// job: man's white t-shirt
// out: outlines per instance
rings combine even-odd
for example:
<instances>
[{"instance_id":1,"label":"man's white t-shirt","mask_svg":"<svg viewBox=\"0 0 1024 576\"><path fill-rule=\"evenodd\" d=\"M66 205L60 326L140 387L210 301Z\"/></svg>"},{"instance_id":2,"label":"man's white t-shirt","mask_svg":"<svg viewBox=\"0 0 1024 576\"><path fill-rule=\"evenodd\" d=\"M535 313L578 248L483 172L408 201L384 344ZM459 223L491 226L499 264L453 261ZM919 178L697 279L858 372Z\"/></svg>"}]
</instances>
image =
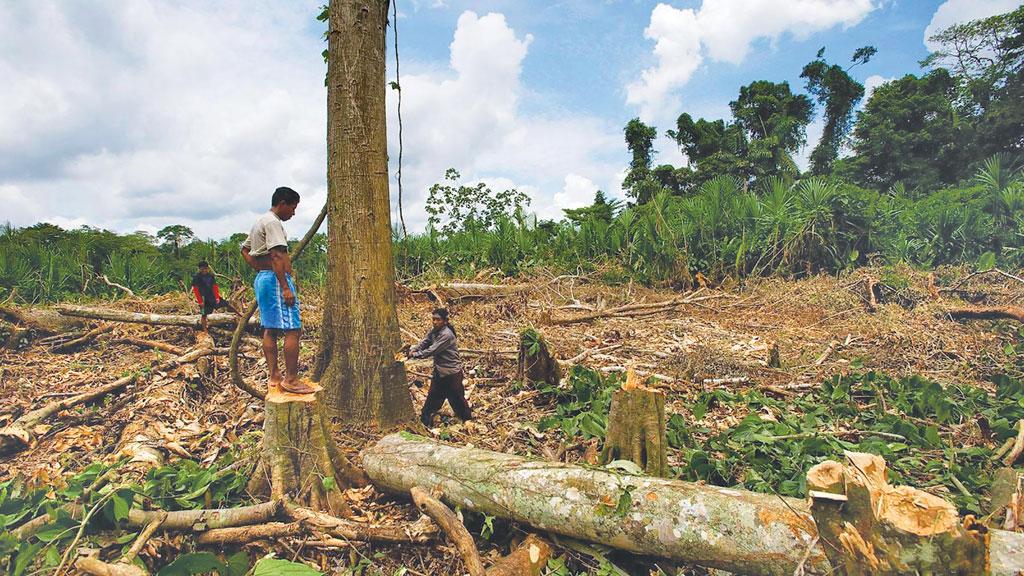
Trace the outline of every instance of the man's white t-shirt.
<instances>
[{"instance_id":1,"label":"man's white t-shirt","mask_svg":"<svg viewBox=\"0 0 1024 576\"><path fill-rule=\"evenodd\" d=\"M242 245L243 248L249 248L251 256L256 257L268 254L272 248L279 246L288 247L287 240L282 221L273 211L269 211L256 221L251 230L249 235Z\"/></svg>"}]
</instances>

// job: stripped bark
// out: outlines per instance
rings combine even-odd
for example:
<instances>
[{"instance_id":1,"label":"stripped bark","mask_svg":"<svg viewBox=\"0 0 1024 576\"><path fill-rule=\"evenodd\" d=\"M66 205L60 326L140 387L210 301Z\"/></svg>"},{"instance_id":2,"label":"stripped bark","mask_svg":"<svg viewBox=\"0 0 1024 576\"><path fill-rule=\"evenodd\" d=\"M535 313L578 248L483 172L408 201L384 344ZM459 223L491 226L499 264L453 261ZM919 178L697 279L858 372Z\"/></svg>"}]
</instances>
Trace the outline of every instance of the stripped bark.
<instances>
[{"instance_id":1,"label":"stripped bark","mask_svg":"<svg viewBox=\"0 0 1024 576\"><path fill-rule=\"evenodd\" d=\"M196 544L203 545L223 546L230 545L241 545L260 540L300 535L304 530L300 522L283 523L279 522L269 522L264 524L215 529L206 531L196 538Z\"/></svg>"},{"instance_id":2,"label":"stripped bark","mask_svg":"<svg viewBox=\"0 0 1024 576\"><path fill-rule=\"evenodd\" d=\"M408 526L394 527L368 525L340 518L293 504L285 504L285 515L294 521L300 521L305 525L318 531L347 540L418 544L429 543L437 537L438 529L434 523L425 518Z\"/></svg>"},{"instance_id":3,"label":"stripped bark","mask_svg":"<svg viewBox=\"0 0 1024 576\"><path fill-rule=\"evenodd\" d=\"M86 556L78 559L74 565L77 569L87 574L94 576L146 576L148 572L139 567L132 564L124 563L109 563L101 561L97 556Z\"/></svg>"},{"instance_id":4,"label":"stripped bark","mask_svg":"<svg viewBox=\"0 0 1024 576\"><path fill-rule=\"evenodd\" d=\"M807 574L822 574L830 571L807 501L672 480L627 475L470 448L456 448L409 434L391 434L363 452L362 466L376 486L401 494L416 486L439 487L447 501L467 509L517 521L542 530L595 542L635 553L669 558L744 574L791 575L801 564ZM1024 535L993 530L990 560L994 576L1010 576L1024 569ZM624 515L615 512L616 506L627 490L631 497Z\"/></svg>"},{"instance_id":5,"label":"stripped bark","mask_svg":"<svg viewBox=\"0 0 1024 576\"><path fill-rule=\"evenodd\" d=\"M98 319L118 322L137 323L153 325L186 327L200 329L202 315L172 315L94 308L72 305L61 305L56 308L61 315L72 317ZM239 317L234 314L224 313L215 313L207 316L209 326L235 326L238 322ZM259 321L249 319L248 326L259 327Z\"/></svg>"},{"instance_id":6,"label":"stripped bark","mask_svg":"<svg viewBox=\"0 0 1024 576\"><path fill-rule=\"evenodd\" d=\"M414 502L421 511L435 521L442 529L448 538L456 547L470 576L486 576L486 572L472 537L460 519L446 506L423 489L415 485L410 491L411 496Z\"/></svg>"},{"instance_id":7,"label":"stripped bark","mask_svg":"<svg viewBox=\"0 0 1024 576\"><path fill-rule=\"evenodd\" d=\"M32 431L35 426L51 416L74 406L90 402L111 393L117 392L138 380L138 375L132 374L87 392L52 402L42 407L24 414L5 428L0 429L0 456L23 450L31 445L34 436ZM154 367L154 370L167 370L185 364L214 353L213 347L204 346L196 348L181 356L161 363Z\"/></svg>"},{"instance_id":8,"label":"stripped bark","mask_svg":"<svg viewBox=\"0 0 1024 576\"><path fill-rule=\"evenodd\" d=\"M847 466L831 460L817 465L806 474L811 497L811 508L826 554L838 573L850 576L934 574L976 575L988 573L989 531L969 515L962 522L955 507L937 496L906 486L892 487L886 481L886 462L877 455L846 452Z\"/></svg>"}]
</instances>

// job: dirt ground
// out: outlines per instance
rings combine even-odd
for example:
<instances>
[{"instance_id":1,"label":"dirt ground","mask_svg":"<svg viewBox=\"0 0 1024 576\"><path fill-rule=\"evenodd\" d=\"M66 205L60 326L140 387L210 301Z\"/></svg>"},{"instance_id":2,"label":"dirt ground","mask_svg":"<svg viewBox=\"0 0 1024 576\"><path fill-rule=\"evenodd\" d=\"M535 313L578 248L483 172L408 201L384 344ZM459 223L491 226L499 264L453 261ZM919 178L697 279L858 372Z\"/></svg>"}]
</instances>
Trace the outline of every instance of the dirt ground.
<instances>
[{"instance_id":1,"label":"dirt ground","mask_svg":"<svg viewBox=\"0 0 1024 576\"><path fill-rule=\"evenodd\" d=\"M997 273L970 277L965 270L944 270L932 275L903 269L865 269L840 278L822 276L796 281L770 279L728 288L706 288L687 294L629 284L607 286L587 277L531 278L531 291L499 298L448 302L467 370L467 393L476 417L469 425L459 424L446 405L433 433L450 442L577 462L596 449L595 441L565 444L557 431L539 432L533 425L553 408L535 401L539 393L515 382L519 331L532 325L541 331L556 357L607 371L634 368L640 375L655 376L668 395L667 410L691 418L683 407L697 392L720 388L736 391L755 386L782 395L802 394L837 372L874 369L894 375L918 374L938 381L985 386L988 375L1009 369L1003 348L1015 336L1016 324L1005 321L952 321L944 311L966 303L1014 305L1024 298L1024 283ZM208 463L235 446L255 444L262 424L263 404L230 385L226 355L217 355L209 375L200 375L193 365L151 374L141 383L88 408L66 411L33 430L39 441L27 451L0 459L0 481L19 475L41 484L60 484L61 478L97 460L112 461L142 441L168 459L184 457ZM0 428L32 408L113 380L169 355L111 341L127 335L191 347L196 336L188 329L119 324L95 342L71 353L55 353L38 343L21 350L0 350ZM403 565L413 574L458 574L458 554L451 546L444 545L397 548L360 546L351 551L310 556L331 570L368 558L387 575ZM407 521L419 516L411 505L368 490L350 494L360 516L372 521ZM399 316L405 343L429 330L431 310L437 305L426 293L403 290ZM90 303L95 306L164 313L195 313L187 294L171 294L151 299ZM682 297L689 302L643 316L615 316L562 325L549 325L549 319L565 319L629 304L662 302ZM304 294L303 370L309 368L320 314L316 294ZM248 381L264 383L266 374L259 348L253 340L243 347L241 364ZM378 432L341 423L336 438L351 453L380 436ZM410 361L406 368L417 411L425 398L430 362ZM717 429L727 428L744 416L711 410L702 424ZM163 535L155 541L169 552L182 543ZM231 334L214 330L215 345L227 348ZM780 366L768 367L772 347L778 347ZM874 280L880 281L871 304L867 286ZM496 555L500 547L481 544L482 549ZM583 565L596 563L576 554Z\"/></svg>"}]
</instances>

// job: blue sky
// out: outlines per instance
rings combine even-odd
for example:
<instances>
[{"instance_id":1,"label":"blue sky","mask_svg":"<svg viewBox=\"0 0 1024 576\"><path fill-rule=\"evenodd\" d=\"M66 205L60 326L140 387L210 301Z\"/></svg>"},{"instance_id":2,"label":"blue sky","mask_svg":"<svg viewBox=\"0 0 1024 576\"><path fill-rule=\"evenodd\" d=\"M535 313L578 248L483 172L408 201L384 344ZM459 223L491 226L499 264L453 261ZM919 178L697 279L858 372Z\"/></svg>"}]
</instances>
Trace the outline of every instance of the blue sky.
<instances>
[{"instance_id":1,"label":"blue sky","mask_svg":"<svg viewBox=\"0 0 1024 576\"><path fill-rule=\"evenodd\" d=\"M588 204L598 187L617 196L628 159L621 130L637 114L664 133L682 111L709 118L725 117L740 86L759 79L785 81L801 92L800 70L824 45L828 60L845 63L856 48L869 44L879 48L871 62L850 72L871 88L889 79L921 71L918 62L928 54L925 36L950 24L1012 10L1018 0L693 0L661 3L635 0L491 1L397 0L403 93L405 214L410 229L423 229L426 191L450 166L460 170L466 183L484 180L495 188L516 187L532 196L532 208L540 217L558 217L563 209ZM322 24L314 20L320 1L226 0L98 0L91 2L41 0L32 2L0 2L0 120L0 202L12 208L4 218L21 227L44 220L68 227L89 225L127 232L184 223L203 237L222 237L248 228L277 185L292 185L305 198L288 232L300 236L326 197L325 104ZM659 162L683 163L680 153L662 136L657 143ZM389 149L396 160L395 92L389 91ZM808 153L820 133L820 119L808 128Z\"/></svg>"}]
</instances>

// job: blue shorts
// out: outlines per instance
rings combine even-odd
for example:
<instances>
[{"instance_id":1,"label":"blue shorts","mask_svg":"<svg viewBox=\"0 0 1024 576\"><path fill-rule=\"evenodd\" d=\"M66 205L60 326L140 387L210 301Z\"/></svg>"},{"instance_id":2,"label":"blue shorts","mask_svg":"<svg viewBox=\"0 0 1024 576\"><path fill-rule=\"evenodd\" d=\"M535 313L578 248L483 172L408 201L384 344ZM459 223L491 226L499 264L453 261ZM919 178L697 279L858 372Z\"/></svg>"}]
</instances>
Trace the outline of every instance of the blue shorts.
<instances>
[{"instance_id":1,"label":"blue shorts","mask_svg":"<svg viewBox=\"0 0 1024 576\"><path fill-rule=\"evenodd\" d=\"M301 324L299 310L299 301L295 285L290 274L286 274L286 280L290 289L297 296L294 305L290 306L285 304L279 282L273 271L267 270L262 270L257 273L254 283L254 290L260 314L261 324L265 329L284 330L301 330Z\"/></svg>"}]
</instances>

